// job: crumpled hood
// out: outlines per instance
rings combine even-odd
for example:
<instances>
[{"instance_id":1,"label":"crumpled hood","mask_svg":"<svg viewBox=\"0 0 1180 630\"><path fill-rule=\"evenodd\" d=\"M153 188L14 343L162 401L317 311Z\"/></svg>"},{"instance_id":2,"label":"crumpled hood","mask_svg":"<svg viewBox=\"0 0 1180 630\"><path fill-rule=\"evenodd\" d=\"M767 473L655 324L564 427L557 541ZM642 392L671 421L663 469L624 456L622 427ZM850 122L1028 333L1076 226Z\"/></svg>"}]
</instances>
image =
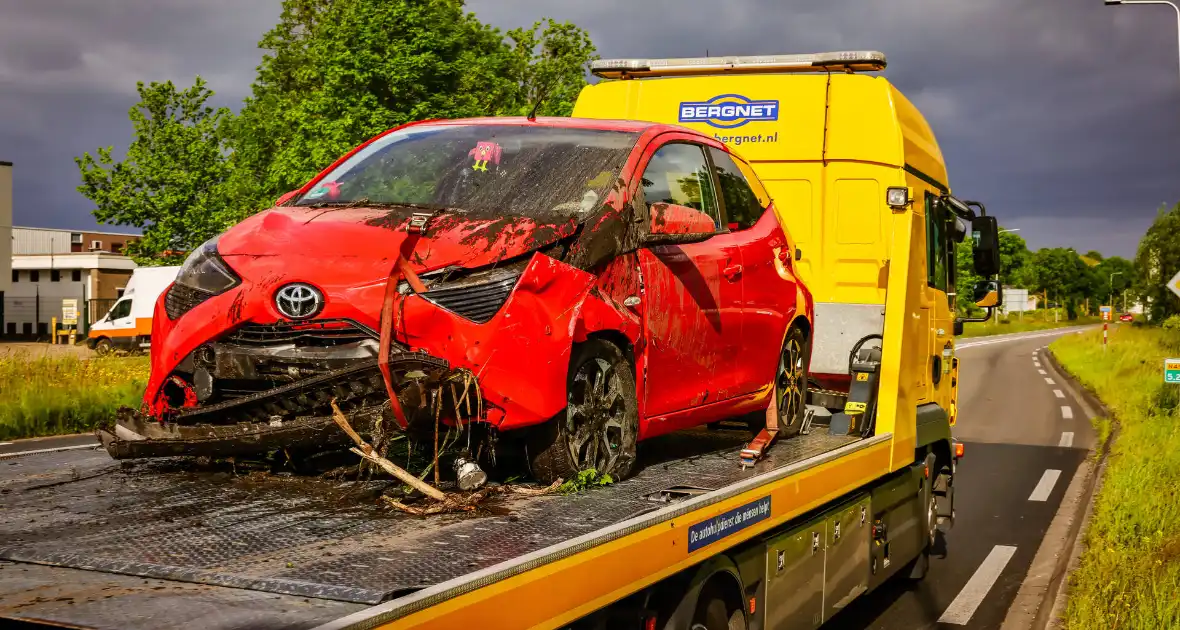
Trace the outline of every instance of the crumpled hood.
<instances>
[{"instance_id":1,"label":"crumpled hood","mask_svg":"<svg viewBox=\"0 0 1180 630\"><path fill-rule=\"evenodd\" d=\"M247 219L224 234L218 244L219 253L244 279L256 281L266 277L315 274L321 275L323 284L365 284L386 278L402 247L416 272L422 273L451 266L480 267L524 255L573 234L577 227L575 218L563 223L540 223L525 217L495 217L450 211L441 212L429 221L425 235L409 234L407 228L413 209L275 207Z\"/></svg>"}]
</instances>

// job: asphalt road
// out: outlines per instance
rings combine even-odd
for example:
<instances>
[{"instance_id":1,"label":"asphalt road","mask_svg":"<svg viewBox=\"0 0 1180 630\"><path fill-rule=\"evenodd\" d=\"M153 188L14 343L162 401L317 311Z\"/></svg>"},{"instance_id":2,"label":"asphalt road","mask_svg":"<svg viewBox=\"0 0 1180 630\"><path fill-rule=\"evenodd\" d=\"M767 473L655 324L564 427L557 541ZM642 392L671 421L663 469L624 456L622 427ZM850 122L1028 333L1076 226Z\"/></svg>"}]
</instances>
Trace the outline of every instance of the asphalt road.
<instances>
[{"instance_id":1,"label":"asphalt road","mask_svg":"<svg viewBox=\"0 0 1180 630\"><path fill-rule=\"evenodd\" d=\"M1094 446L1095 436L1081 406L1045 359L1043 347L1062 334L1040 332L1001 337L968 339L959 344L960 370L960 416L953 434L966 446L956 477L956 522L946 535L946 556L932 558L930 572L921 583L896 580L861 600L833 619L832 627L850 630L999 629L1077 469Z\"/></svg>"}]
</instances>

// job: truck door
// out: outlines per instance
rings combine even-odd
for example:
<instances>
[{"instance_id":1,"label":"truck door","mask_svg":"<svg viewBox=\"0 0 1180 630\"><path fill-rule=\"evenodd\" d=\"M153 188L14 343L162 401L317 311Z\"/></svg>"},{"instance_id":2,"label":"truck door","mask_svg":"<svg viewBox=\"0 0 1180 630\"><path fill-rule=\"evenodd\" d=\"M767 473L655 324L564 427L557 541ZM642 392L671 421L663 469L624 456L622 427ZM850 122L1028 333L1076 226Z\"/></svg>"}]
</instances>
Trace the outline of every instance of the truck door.
<instances>
[{"instance_id":1,"label":"truck door","mask_svg":"<svg viewBox=\"0 0 1180 630\"><path fill-rule=\"evenodd\" d=\"M130 297L125 297L120 299L113 305L106 318L109 327L104 332L112 341L115 346L131 345L135 329L135 323L131 313L132 307L132 301Z\"/></svg>"},{"instance_id":2,"label":"truck door","mask_svg":"<svg viewBox=\"0 0 1180 630\"><path fill-rule=\"evenodd\" d=\"M645 325L648 341L645 398L645 414L652 417L735 396L738 377L732 367L741 345L741 256L736 237L725 230L713 180L701 145L680 141L673 135L657 148L643 169L642 190L645 207L662 202L693 207L713 217L719 233L701 242L679 245L660 245L639 250L639 259L645 287Z\"/></svg>"}]
</instances>

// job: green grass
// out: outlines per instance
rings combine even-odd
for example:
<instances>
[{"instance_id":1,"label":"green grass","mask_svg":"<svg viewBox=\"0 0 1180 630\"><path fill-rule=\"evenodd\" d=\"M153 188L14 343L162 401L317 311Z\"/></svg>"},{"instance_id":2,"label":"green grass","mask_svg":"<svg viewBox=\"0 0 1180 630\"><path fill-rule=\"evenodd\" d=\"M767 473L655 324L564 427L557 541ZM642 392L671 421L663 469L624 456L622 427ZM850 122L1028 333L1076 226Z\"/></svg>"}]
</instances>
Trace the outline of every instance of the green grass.
<instances>
[{"instance_id":1,"label":"green grass","mask_svg":"<svg viewBox=\"0 0 1180 630\"><path fill-rule=\"evenodd\" d=\"M1111 327L1108 351L1102 351L1100 331L1062 337L1050 346L1061 363L1108 406L1118 423L1103 479L1094 502L1092 519L1084 538L1085 548L1077 570L1072 574L1065 622L1069 630L1103 630L1180 628L1180 386L1162 383L1163 358L1180 356L1180 333L1156 328L1136 328L1125 326ZM1095 423L1101 438L1109 432L1110 422L1100 419Z\"/></svg>"},{"instance_id":2,"label":"green grass","mask_svg":"<svg viewBox=\"0 0 1180 630\"><path fill-rule=\"evenodd\" d=\"M148 357L116 357L85 359L69 356L31 358L16 356L0 358L0 440L92 431L99 422L112 418L119 406L139 407L149 373Z\"/></svg>"},{"instance_id":3,"label":"green grass","mask_svg":"<svg viewBox=\"0 0 1180 630\"><path fill-rule=\"evenodd\" d=\"M1062 314L1058 322L1053 321L1052 313L1048 314L1047 320L1044 312L1038 312L1034 315L1027 313L1022 318L1016 314L1004 319L997 316L987 322L977 323L970 322L964 324L964 333L960 338L1046 330L1062 327L1101 323L1101 319L1097 317L1083 317L1070 321Z\"/></svg>"}]
</instances>

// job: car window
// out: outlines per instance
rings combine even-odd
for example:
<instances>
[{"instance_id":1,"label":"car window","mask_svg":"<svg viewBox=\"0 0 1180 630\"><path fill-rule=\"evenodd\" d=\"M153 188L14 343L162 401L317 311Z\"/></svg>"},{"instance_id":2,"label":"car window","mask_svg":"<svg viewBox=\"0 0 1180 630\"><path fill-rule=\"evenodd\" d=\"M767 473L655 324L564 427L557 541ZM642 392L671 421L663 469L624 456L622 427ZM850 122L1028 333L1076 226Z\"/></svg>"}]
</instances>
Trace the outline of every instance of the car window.
<instances>
[{"instance_id":1,"label":"car window","mask_svg":"<svg viewBox=\"0 0 1180 630\"><path fill-rule=\"evenodd\" d=\"M681 143L670 143L658 149L648 164L643 174L644 199L649 206L656 203L668 203L686 206L702 211L712 217L718 230L722 229L717 199L702 148L696 145Z\"/></svg>"},{"instance_id":2,"label":"car window","mask_svg":"<svg viewBox=\"0 0 1180 630\"><path fill-rule=\"evenodd\" d=\"M112 320L123 318L129 316L131 311L131 300L121 300L113 306L110 312L109 319Z\"/></svg>"},{"instance_id":3,"label":"car window","mask_svg":"<svg viewBox=\"0 0 1180 630\"><path fill-rule=\"evenodd\" d=\"M768 196L765 201L760 197L766 197L765 192L760 196L750 182L757 181L751 174L747 174L727 152L714 148L709 148L724 202L729 230L739 230L749 228L755 224L769 204Z\"/></svg>"}]
</instances>

